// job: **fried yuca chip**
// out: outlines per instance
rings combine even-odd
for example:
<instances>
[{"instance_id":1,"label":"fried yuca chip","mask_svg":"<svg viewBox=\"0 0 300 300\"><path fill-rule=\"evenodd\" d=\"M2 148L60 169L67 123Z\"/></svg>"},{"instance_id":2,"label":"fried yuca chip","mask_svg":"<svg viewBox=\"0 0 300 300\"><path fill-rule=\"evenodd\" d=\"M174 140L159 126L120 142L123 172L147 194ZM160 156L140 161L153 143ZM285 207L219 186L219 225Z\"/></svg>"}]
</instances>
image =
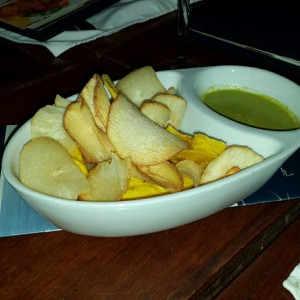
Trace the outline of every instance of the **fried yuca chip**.
<instances>
[{"instance_id":1,"label":"fried yuca chip","mask_svg":"<svg viewBox=\"0 0 300 300\"><path fill-rule=\"evenodd\" d=\"M150 66L146 66L139 69L134 70L118 81L116 85L118 91L124 95L128 99L133 102L136 106L140 107L142 103L146 100L150 100L153 96L159 93L166 93L166 88L162 84L158 78L154 69Z\"/></svg>"},{"instance_id":2,"label":"fried yuca chip","mask_svg":"<svg viewBox=\"0 0 300 300\"><path fill-rule=\"evenodd\" d=\"M58 94L57 94L54 101L54 105L60 107L65 108L69 107L68 106L71 102L71 101L63 97Z\"/></svg>"},{"instance_id":3,"label":"fried yuca chip","mask_svg":"<svg viewBox=\"0 0 300 300\"><path fill-rule=\"evenodd\" d=\"M130 168L131 177L133 177L137 179L139 179L145 182L150 182L150 183L152 182L153 183L152 179L146 174L139 169L134 163L131 163L131 170Z\"/></svg>"},{"instance_id":4,"label":"fried yuca chip","mask_svg":"<svg viewBox=\"0 0 300 300\"><path fill-rule=\"evenodd\" d=\"M63 125L63 121L64 115L66 109L63 107L59 107L52 105L46 105L37 111L31 120L31 132L32 138L41 137L50 137L60 142L70 155L72 155L75 148L77 148L77 144L73 140L66 131Z\"/></svg>"},{"instance_id":5,"label":"fried yuca chip","mask_svg":"<svg viewBox=\"0 0 300 300\"><path fill-rule=\"evenodd\" d=\"M193 186L196 187L200 185L200 179L203 172L203 170L200 166L200 165L191 160L186 159L181 161L176 164L176 167L182 176L190 178L193 182Z\"/></svg>"},{"instance_id":6,"label":"fried yuca chip","mask_svg":"<svg viewBox=\"0 0 300 300\"><path fill-rule=\"evenodd\" d=\"M84 87L78 97L78 102L85 101L88 106L91 112L95 122L97 126L105 132L106 131L106 127L108 116L109 111L110 103L109 99L105 91L103 83L100 76L95 73L92 77Z\"/></svg>"},{"instance_id":7,"label":"fried yuca chip","mask_svg":"<svg viewBox=\"0 0 300 300\"><path fill-rule=\"evenodd\" d=\"M154 183L162 187L171 192L177 192L183 190L183 179L181 175L175 166L171 163L167 161L154 165L150 166L144 166L139 168L145 173L145 174L149 176Z\"/></svg>"},{"instance_id":8,"label":"fried yuca chip","mask_svg":"<svg viewBox=\"0 0 300 300\"><path fill-rule=\"evenodd\" d=\"M145 183L145 192L144 190L142 194L146 195L146 187L150 187L150 191L159 191L160 195L162 190L166 193L169 192L173 192L176 190L180 190L183 188L182 183L183 179L177 169L168 162L164 162L154 166L140 166L138 167L131 163L131 177L139 180ZM139 189L138 190L143 188L142 182L138 182ZM189 180L187 178L186 183L189 184ZM191 182L191 186L193 186L193 182ZM147 185L148 182L151 185ZM134 185L132 189L135 189Z\"/></svg>"},{"instance_id":9,"label":"fried yuca chip","mask_svg":"<svg viewBox=\"0 0 300 300\"><path fill-rule=\"evenodd\" d=\"M176 88L174 87L170 87L169 89L168 87L167 93L170 94L175 95L176 93Z\"/></svg>"},{"instance_id":10,"label":"fried yuca chip","mask_svg":"<svg viewBox=\"0 0 300 300\"><path fill-rule=\"evenodd\" d=\"M200 182L201 184L205 184L222 178L230 174L233 168L237 167L238 171L244 169L264 160L264 158L252 149L246 146L232 145L226 148L223 152L207 165L201 177Z\"/></svg>"},{"instance_id":11,"label":"fried yuca chip","mask_svg":"<svg viewBox=\"0 0 300 300\"><path fill-rule=\"evenodd\" d=\"M169 160L175 164L183 160L191 160L197 163L201 168L205 168L208 164L211 161L217 156L213 155L206 150L204 149L185 149L177 154Z\"/></svg>"},{"instance_id":12,"label":"fried yuca chip","mask_svg":"<svg viewBox=\"0 0 300 300\"><path fill-rule=\"evenodd\" d=\"M133 104L122 95L120 93L111 105L107 127L107 135L115 150L121 158L125 158L131 155L132 162L138 165L154 165L165 161L187 147L187 144L182 140L155 123L148 118Z\"/></svg>"},{"instance_id":13,"label":"fried yuca chip","mask_svg":"<svg viewBox=\"0 0 300 300\"><path fill-rule=\"evenodd\" d=\"M56 96L55 100L59 99L57 105L48 105L38 110L31 120L31 132L32 138L43 137L50 137L54 139L60 143L68 152L70 154L74 161L84 174L87 175L88 171L83 161L82 153L80 152L76 143L69 135L64 128L63 123L64 114L66 108L71 102L66 99ZM59 104L62 106L57 106ZM68 105L63 105L66 104L68 103ZM67 103L63 102L66 101Z\"/></svg>"},{"instance_id":14,"label":"fried yuca chip","mask_svg":"<svg viewBox=\"0 0 300 300\"><path fill-rule=\"evenodd\" d=\"M161 103L151 101L147 101L142 104L142 105L140 109L142 113L148 117L150 119L161 126L166 127L170 120L171 114L171 112L169 108L165 105Z\"/></svg>"},{"instance_id":15,"label":"fried yuca chip","mask_svg":"<svg viewBox=\"0 0 300 300\"><path fill-rule=\"evenodd\" d=\"M183 119L186 108L187 103L185 99L176 95L165 93L163 94L162 93L155 95L151 100L165 105L169 108L171 113L169 122L174 128L179 129Z\"/></svg>"},{"instance_id":16,"label":"fried yuca chip","mask_svg":"<svg viewBox=\"0 0 300 300\"><path fill-rule=\"evenodd\" d=\"M183 140L190 146L191 143L193 139L193 136L192 135L184 134L175 129L172 125L169 124L166 129L171 133Z\"/></svg>"},{"instance_id":17,"label":"fried yuca chip","mask_svg":"<svg viewBox=\"0 0 300 300\"><path fill-rule=\"evenodd\" d=\"M113 201L120 200L127 189L130 177L130 167L131 161L129 157L123 160L118 157L116 153L111 153L111 160L102 161L91 171L88 177L90 188L89 193L85 194L80 197L81 200L98 201Z\"/></svg>"},{"instance_id":18,"label":"fried yuca chip","mask_svg":"<svg viewBox=\"0 0 300 300\"><path fill-rule=\"evenodd\" d=\"M89 108L85 101L78 101L69 105L65 113L63 122L65 130L67 131L70 136L77 144L80 150L87 162L93 163L97 163L101 161L109 159L111 151L113 150L109 141L106 135L96 124Z\"/></svg>"},{"instance_id":19,"label":"fried yuca chip","mask_svg":"<svg viewBox=\"0 0 300 300\"><path fill-rule=\"evenodd\" d=\"M60 143L53 139L48 137L41 137L33 139L24 146L20 155L20 181L27 186L32 189L42 193L56 197L75 200L82 194L87 193L89 186L87 179L74 162L66 150Z\"/></svg>"}]
</instances>

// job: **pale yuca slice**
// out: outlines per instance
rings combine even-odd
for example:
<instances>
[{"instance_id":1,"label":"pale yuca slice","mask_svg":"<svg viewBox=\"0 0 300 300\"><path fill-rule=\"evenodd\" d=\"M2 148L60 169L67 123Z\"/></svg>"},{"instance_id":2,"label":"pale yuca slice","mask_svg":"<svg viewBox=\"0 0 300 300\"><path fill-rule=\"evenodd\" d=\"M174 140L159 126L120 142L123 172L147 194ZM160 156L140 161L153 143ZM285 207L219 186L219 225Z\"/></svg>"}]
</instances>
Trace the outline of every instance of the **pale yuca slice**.
<instances>
[{"instance_id":1,"label":"pale yuca slice","mask_svg":"<svg viewBox=\"0 0 300 300\"><path fill-rule=\"evenodd\" d=\"M33 139L24 146L20 155L20 180L23 184L36 191L49 195L60 198L75 200L82 194L87 193L89 188L88 180L74 162L71 157L60 143L53 139L48 137L42 137Z\"/></svg>"},{"instance_id":2,"label":"pale yuca slice","mask_svg":"<svg viewBox=\"0 0 300 300\"><path fill-rule=\"evenodd\" d=\"M171 113L170 109L165 105L164 104L151 101L148 101L143 103L140 109L142 113L159 125L165 127L167 126L170 119Z\"/></svg>"},{"instance_id":3,"label":"pale yuca slice","mask_svg":"<svg viewBox=\"0 0 300 300\"><path fill-rule=\"evenodd\" d=\"M223 152L208 164L203 173L200 180L200 183L203 184L214 181L232 174L258 163L264 160L263 156L259 154L252 149L246 146L233 145L227 147Z\"/></svg>"},{"instance_id":4,"label":"pale yuca slice","mask_svg":"<svg viewBox=\"0 0 300 300\"><path fill-rule=\"evenodd\" d=\"M183 190L183 178L175 166L171 163L167 161L154 165L150 166L145 166L141 167L141 171L151 178L154 183L162 187L171 192L177 192Z\"/></svg>"},{"instance_id":5,"label":"pale yuca slice","mask_svg":"<svg viewBox=\"0 0 300 300\"><path fill-rule=\"evenodd\" d=\"M91 112L95 122L98 127L104 131L106 131L106 126L108 115L110 104L109 99L104 88L104 85L101 78L98 74L94 74L84 87L78 97L77 101L82 102L80 101L85 101L89 108Z\"/></svg>"},{"instance_id":6,"label":"pale yuca slice","mask_svg":"<svg viewBox=\"0 0 300 300\"><path fill-rule=\"evenodd\" d=\"M54 101L54 105L58 107L67 108L68 106L71 102L70 100L65 98L58 94L57 94Z\"/></svg>"},{"instance_id":7,"label":"pale yuca slice","mask_svg":"<svg viewBox=\"0 0 300 300\"><path fill-rule=\"evenodd\" d=\"M90 185L90 189L89 193L84 195L80 198L81 200L98 201L113 201L120 200L127 189L129 183L130 175L130 166L131 162L130 158L120 159L116 153L111 153L111 160L104 161L99 163L90 173L88 179Z\"/></svg>"},{"instance_id":8,"label":"pale yuca slice","mask_svg":"<svg viewBox=\"0 0 300 300\"><path fill-rule=\"evenodd\" d=\"M46 105L37 111L31 120L31 132L32 138L41 137L50 137L60 142L67 150L70 155L73 155L74 150L77 146L73 139L69 135L66 131L63 125L63 121L64 115L66 108L64 107L60 107L53 105Z\"/></svg>"},{"instance_id":9,"label":"pale yuca slice","mask_svg":"<svg viewBox=\"0 0 300 300\"><path fill-rule=\"evenodd\" d=\"M168 94L172 94L175 95L177 91L175 87L172 87L168 88L167 92Z\"/></svg>"},{"instance_id":10,"label":"pale yuca slice","mask_svg":"<svg viewBox=\"0 0 300 300\"><path fill-rule=\"evenodd\" d=\"M171 94L165 93L163 94L158 94L154 96L151 100L155 102L161 103L165 105L170 109L171 113L169 122L174 128L179 129L183 119L186 109L187 104L186 100L179 96Z\"/></svg>"},{"instance_id":11,"label":"pale yuca slice","mask_svg":"<svg viewBox=\"0 0 300 300\"><path fill-rule=\"evenodd\" d=\"M200 165L193 161L194 160L189 160L188 159L180 161L176 164L176 167L182 176L185 176L189 178L193 181L193 186L196 187L200 185L200 181L203 170L200 166Z\"/></svg>"},{"instance_id":12,"label":"pale yuca slice","mask_svg":"<svg viewBox=\"0 0 300 300\"><path fill-rule=\"evenodd\" d=\"M153 96L159 93L166 93L166 88L162 84L158 78L154 69L150 66L146 66L139 69L134 70L118 81L116 85L118 91L124 95L138 107L146 100L150 100Z\"/></svg>"},{"instance_id":13,"label":"pale yuca slice","mask_svg":"<svg viewBox=\"0 0 300 300\"><path fill-rule=\"evenodd\" d=\"M187 143L152 121L147 117L133 104L122 95L120 94L111 105L107 127L107 135L115 150L121 158L125 158L131 155L132 162L138 165L154 165L167 160L183 149L187 148Z\"/></svg>"},{"instance_id":14,"label":"pale yuca slice","mask_svg":"<svg viewBox=\"0 0 300 300\"><path fill-rule=\"evenodd\" d=\"M69 105L65 113L64 118L64 127L65 129L71 137L77 144L79 148L87 162L93 163L97 163L110 158L110 153L112 149L111 145L106 135L106 133L99 128L94 121L94 119L90 110L85 101L78 101Z\"/></svg>"},{"instance_id":15,"label":"pale yuca slice","mask_svg":"<svg viewBox=\"0 0 300 300\"><path fill-rule=\"evenodd\" d=\"M147 182L153 182L151 178L148 175L141 171L139 167L138 167L133 163L131 163L130 173L131 177L139 179L142 181Z\"/></svg>"}]
</instances>

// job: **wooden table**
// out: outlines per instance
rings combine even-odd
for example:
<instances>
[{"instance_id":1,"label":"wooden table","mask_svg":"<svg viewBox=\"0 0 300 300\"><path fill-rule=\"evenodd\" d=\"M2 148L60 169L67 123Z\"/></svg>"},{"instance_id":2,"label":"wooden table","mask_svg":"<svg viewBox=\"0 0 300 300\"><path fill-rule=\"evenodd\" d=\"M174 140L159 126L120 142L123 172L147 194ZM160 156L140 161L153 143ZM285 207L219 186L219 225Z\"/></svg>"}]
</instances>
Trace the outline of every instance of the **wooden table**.
<instances>
[{"instance_id":1,"label":"wooden table","mask_svg":"<svg viewBox=\"0 0 300 300\"><path fill-rule=\"evenodd\" d=\"M112 238L101 238L81 236L62 231L0 238L0 299L187 299L275 299L292 299L291 294L282 287L282 282L290 273L295 265L300 262L299 245L300 240L299 231L300 200L287 201L241 207L228 208L205 219L177 228L157 233L134 237ZM170 15L132 27L111 36L74 48L55 58L45 49L37 46L21 45L0 39L1 55L0 118L1 124L20 124L30 117L38 108L47 103L52 103L56 93L66 96L76 93L93 73L108 73L115 80L134 68L149 64L158 70L172 64L175 53L176 14ZM266 67L251 60L245 60L205 45L189 42L187 48L188 66L204 66L224 64L239 64ZM300 83L300 80L287 72L282 74ZM275 67L269 69L278 72Z\"/></svg>"}]
</instances>

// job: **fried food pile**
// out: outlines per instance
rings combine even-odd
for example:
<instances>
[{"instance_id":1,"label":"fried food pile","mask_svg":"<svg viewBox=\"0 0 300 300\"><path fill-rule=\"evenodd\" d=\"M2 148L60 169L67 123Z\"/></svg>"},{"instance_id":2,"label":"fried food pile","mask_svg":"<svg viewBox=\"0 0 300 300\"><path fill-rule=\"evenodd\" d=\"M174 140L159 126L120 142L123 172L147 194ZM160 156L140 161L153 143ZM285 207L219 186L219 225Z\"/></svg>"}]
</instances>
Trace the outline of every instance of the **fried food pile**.
<instances>
[{"instance_id":1,"label":"fried food pile","mask_svg":"<svg viewBox=\"0 0 300 300\"><path fill-rule=\"evenodd\" d=\"M114 84L107 74L95 74L86 84L74 102L57 95L53 105L47 105L36 112L31 121L31 131L32 139L24 146L20 156L20 181L31 189L45 194L66 199L88 201L106 201L131 200L172 193L200 186L233 174L263 160L263 157L248 147L237 145L228 145L223 141L212 138L200 132L189 134L181 132L180 128L188 102L177 94L175 88L166 89L160 81L153 67L147 66L131 72Z\"/></svg>"}]
</instances>

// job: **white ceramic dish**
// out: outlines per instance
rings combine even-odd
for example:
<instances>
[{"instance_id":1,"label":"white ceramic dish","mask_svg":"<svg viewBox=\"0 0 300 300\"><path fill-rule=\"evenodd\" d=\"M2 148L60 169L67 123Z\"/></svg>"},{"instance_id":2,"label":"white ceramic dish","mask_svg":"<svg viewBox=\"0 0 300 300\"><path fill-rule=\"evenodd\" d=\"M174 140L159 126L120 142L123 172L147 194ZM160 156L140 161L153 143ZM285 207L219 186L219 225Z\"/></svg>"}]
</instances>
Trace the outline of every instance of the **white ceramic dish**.
<instances>
[{"instance_id":1,"label":"white ceramic dish","mask_svg":"<svg viewBox=\"0 0 300 300\"><path fill-rule=\"evenodd\" d=\"M50 197L31 190L18 181L18 167L20 151L25 143L30 140L30 121L23 125L10 140L5 150L2 165L4 175L8 181L24 200L38 212L55 225L70 232L86 235L99 236L124 236L137 235L160 231L192 222L208 216L225 208L246 197L261 187L298 148L300 144L300 129L280 132L252 128L235 122L225 118L212 111L200 101L198 95L209 86L221 84L234 84L258 90L286 103L300 119L300 86L278 75L262 70L253 68L233 66L220 66L159 72L158 76L166 87L175 86L182 96L188 100L188 106L182 126L182 130L191 133L199 131L223 140L230 144L239 144L249 146L266 158L263 162L242 171L234 175L204 186L173 194L147 199L131 201L123 201L110 203L70 201Z\"/></svg>"}]
</instances>

